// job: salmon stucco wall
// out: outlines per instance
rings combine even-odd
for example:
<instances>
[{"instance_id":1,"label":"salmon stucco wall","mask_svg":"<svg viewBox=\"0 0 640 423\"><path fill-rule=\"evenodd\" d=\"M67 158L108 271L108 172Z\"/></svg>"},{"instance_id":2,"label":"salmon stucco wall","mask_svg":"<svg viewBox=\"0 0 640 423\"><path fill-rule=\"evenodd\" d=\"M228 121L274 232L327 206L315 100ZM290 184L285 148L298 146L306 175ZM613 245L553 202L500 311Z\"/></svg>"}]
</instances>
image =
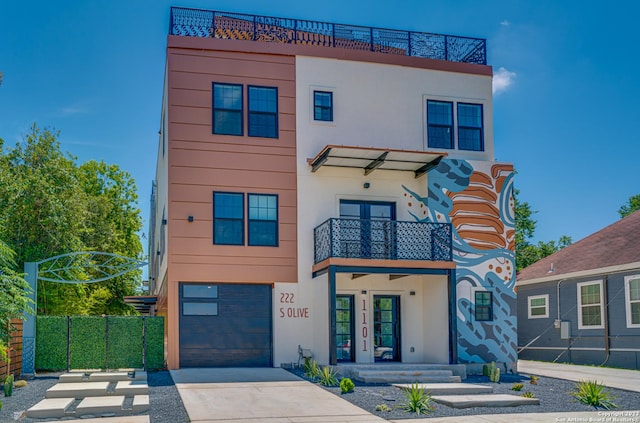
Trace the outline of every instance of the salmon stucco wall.
<instances>
[{"instance_id":1,"label":"salmon stucco wall","mask_svg":"<svg viewBox=\"0 0 640 423\"><path fill-rule=\"evenodd\" d=\"M517 360L517 342L515 274L515 226L513 190L513 165L493 162L445 159L429 173L427 197L422 197L405 187L406 201L411 204L411 214L417 221L447 222L453 225L453 257L457 267L456 274L457 280L458 356L459 362L481 362L494 361L506 363L511 367ZM489 321L476 321L474 317L474 295L477 290L486 290L493 293L493 319Z\"/></svg>"}]
</instances>

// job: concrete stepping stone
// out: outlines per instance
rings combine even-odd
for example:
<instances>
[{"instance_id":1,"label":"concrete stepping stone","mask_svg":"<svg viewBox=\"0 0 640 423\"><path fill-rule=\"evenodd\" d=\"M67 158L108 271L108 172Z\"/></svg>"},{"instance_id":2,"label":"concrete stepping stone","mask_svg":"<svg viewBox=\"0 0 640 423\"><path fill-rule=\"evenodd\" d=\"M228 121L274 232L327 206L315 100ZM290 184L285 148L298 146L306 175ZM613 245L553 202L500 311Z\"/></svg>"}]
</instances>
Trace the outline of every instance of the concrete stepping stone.
<instances>
[{"instance_id":1,"label":"concrete stepping stone","mask_svg":"<svg viewBox=\"0 0 640 423\"><path fill-rule=\"evenodd\" d=\"M96 423L150 423L150 418L147 414L143 416L125 416L94 418L84 418L80 419L64 420L65 423L70 422Z\"/></svg>"},{"instance_id":2,"label":"concrete stepping stone","mask_svg":"<svg viewBox=\"0 0 640 423\"><path fill-rule=\"evenodd\" d=\"M86 381L88 381L88 374L82 373L66 373L61 375L60 374L58 381L60 383L76 383Z\"/></svg>"},{"instance_id":3,"label":"concrete stepping stone","mask_svg":"<svg viewBox=\"0 0 640 423\"><path fill-rule=\"evenodd\" d=\"M453 408L489 407L511 407L523 405L539 405L539 398L528 398L506 394L490 394L488 395L458 395L436 396L431 397L434 401Z\"/></svg>"},{"instance_id":4,"label":"concrete stepping stone","mask_svg":"<svg viewBox=\"0 0 640 423\"><path fill-rule=\"evenodd\" d=\"M132 411L133 413L137 413L146 412L150 409L149 396L147 395L136 395L133 400Z\"/></svg>"},{"instance_id":5,"label":"concrete stepping stone","mask_svg":"<svg viewBox=\"0 0 640 423\"><path fill-rule=\"evenodd\" d=\"M37 403L26 411L26 416L30 418L61 418L69 415L64 411L76 400L73 398L46 398Z\"/></svg>"},{"instance_id":6,"label":"concrete stepping stone","mask_svg":"<svg viewBox=\"0 0 640 423\"><path fill-rule=\"evenodd\" d=\"M100 372L98 373L93 373L89 374L88 381L104 381L113 382L122 381L126 381L131 380L130 373L126 372Z\"/></svg>"},{"instance_id":7,"label":"concrete stepping stone","mask_svg":"<svg viewBox=\"0 0 640 423\"><path fill-rule=\"evenodd\" d=\"M121 414L123 410L123 406L125 398L122 394L117 396L112 396L90 397L84 398L78 405L75 410L76 417L80 417L88 414L93 415L109 414L110 413Z\"/></svg>"},{"instance_id":8,"label":"concrete stepping stone","mask_svg":"<svg viewBox=\"0 0 640 423\"><path fill-rule=\"evenodd\" d=\"M103 382L79 382L59 383L48 389L45 396L47 398L75 398L80 399L91 396L102 396L107 395L107 390L110 382L105 381Z\"/></svg>"},{"instance_id":9,"label":"concrete stepping stone","mask_svg":"<svg viewBox=\"0 0 640 423\"><path fill-rule=\"evenodd\" d=\"M482 394L489 394L493 393L493 387L484 385L477 385L465 383L418 383L418 387L431 395L459 395ZM407 389L411 388L412 384L392 384L401 389Z\"/></svg>"},{"instance_id":10,"label":"concrete stepping stone","mask_svg":"<svg viewBox=\"0 0 640 423\"><path fill-rule=\"evenodd\" d=\"M144 395L148 394L148 384L144 381L119 381L116 385L114 393L117 395L133 396L134 395Z\"/></svg>"}]
</instances>

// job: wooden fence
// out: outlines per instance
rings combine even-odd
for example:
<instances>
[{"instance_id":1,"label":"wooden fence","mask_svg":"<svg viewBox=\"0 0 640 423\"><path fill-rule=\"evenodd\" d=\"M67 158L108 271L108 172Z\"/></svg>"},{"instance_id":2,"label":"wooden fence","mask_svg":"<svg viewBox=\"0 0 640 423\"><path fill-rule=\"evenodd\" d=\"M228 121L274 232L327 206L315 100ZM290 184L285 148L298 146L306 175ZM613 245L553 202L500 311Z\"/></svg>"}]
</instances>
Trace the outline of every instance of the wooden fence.
<instances>
[{"instance_id":1,"label":"wooden fence","mask_svg":"<svg viewBox=\"0 0 640 423\"><path fill-rule=\"evenodd\" d=\"M9 373L14 374L15 377L20 377L22 370L22 347L23 325L23 321L19 319L14 319L12 323L16 330L11 335L9 352L10 366L9 370L6 362L0 361L0 377L4 377Z\"/></svg>"}]
</instances>

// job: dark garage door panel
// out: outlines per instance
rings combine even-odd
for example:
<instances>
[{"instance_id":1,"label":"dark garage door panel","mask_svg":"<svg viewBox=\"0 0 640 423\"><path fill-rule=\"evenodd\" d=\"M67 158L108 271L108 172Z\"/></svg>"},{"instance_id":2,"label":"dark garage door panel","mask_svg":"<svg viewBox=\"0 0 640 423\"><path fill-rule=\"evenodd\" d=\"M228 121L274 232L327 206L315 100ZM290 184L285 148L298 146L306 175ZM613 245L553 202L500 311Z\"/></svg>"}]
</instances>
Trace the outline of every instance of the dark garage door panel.
<instances>
[{"instance_id":1,"label":"dark garage door panel","mask_svg":"<svg viewBox=\"0 0 640 423\"><path fill-rule=\"evenodd\" d=\"M181 288L180 345L180 367L267 367L272 365L272 285L234 284L218 284L218 298L203 300L218 302L218 316L182 316L182 302L192 300L182 298Z\"/></svg>"}]
</instances>

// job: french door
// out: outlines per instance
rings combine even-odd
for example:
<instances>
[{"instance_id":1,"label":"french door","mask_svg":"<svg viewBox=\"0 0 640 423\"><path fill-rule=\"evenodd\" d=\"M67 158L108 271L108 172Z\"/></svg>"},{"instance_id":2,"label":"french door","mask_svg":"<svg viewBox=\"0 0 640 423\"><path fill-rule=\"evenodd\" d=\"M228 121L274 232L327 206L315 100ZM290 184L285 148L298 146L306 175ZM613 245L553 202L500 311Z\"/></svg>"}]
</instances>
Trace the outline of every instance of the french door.
<instances>
[{"instance_id":1,"label":"french door","mask_svg":"<svg viewBox=\"0 0 640 423\"><path fill-rule=\"evenodd\" d=\"M352 200L340 200L341 234L342 257L353 258L393 259L395 255L395 231L392 223L395 219L395 203Z\"/></svg>"},{"instance_id":2,"label":"french door","mask_svg":"<svg viewBox=\"0 0 640 423\"><path fill-rule=\"evenodd\" d=\"M354 317L354 295L336 295L336 356L338 361L343 362L351 362L355 361Z\"/></svg>"},{"instance_id":3,"label":"french door","mask_svg":"<svg viewBox=\"0 0 640 423\"><path fill-rule=\"evenodd\" d=\"M374 353L375 361L400 361L401 357L400 344L400 297L393 295L374 295Z\"/></svg>"}]
</instances>

